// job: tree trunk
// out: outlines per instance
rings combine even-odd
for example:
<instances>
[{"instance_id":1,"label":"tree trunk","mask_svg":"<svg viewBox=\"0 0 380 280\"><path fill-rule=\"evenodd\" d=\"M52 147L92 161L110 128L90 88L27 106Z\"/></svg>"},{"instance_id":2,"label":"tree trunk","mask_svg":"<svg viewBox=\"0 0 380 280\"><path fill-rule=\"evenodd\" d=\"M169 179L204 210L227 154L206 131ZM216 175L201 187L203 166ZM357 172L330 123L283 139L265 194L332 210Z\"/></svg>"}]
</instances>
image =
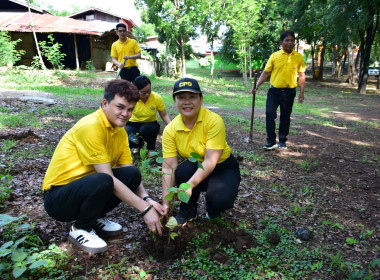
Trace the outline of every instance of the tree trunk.
<instances>
[{"instance_id":1,"label":"tree trunk","mask_svg":"<svg viewBox=\"0 0 380 280\"><path fill-rule=\"evenodd\" d=\"M38 55L40 60L41 66L45 71L46 69L46 67L43 61L39 46L36 34L34 28L34 24L30 7L29 1L26 1L28 5L28 11L30 16L32 32L34 37L35 42Z\"/></svg>"},{"instance_id":2,"label":"tree trunk","mask_svg":"<svg viewBox=\"0 0 380 280\"><path fill-rule=\"evenodd\" d=\"M181 45L182 61L182 77L184 78L186 75L186 71L185 54L185 49L183 36L181 33Z\"/></svg>"},{"instance_id":3,"label":"tree trunk","mask_svg":"<svg viewBox=\"0 0 380 280\"><path fill-rule=\"evenodd\" d=\"M338 78L342 77L343 74L344 76L345 63L346 65L347 57L347 50L346 53L344 55L343 63L340 69L340 71L338 77Z\"/></svg>"},{"instance_id":4,"label":"tree trunk","mask_svg":"<svg viewBox=\"0 0 380 280\"><path fill-rule=\"evenodd\" d=\"M324 64L325 53L326 49L324 43L325 45L324 41L322 45L321 57L319 69L319 71L318 75L317 80L323 80Z\"/></svg>"},{"instance_id":5,"label":"tree trunk","mask_svg":"<svg viewBox=\"0 0 380 280\"><path fill-rule=\"evenodd\" d=\"M353 43L351 39L348 45L348 82L352 85L356 84L354 78L356 74L355 73L354 59L353 52Z\"/></svg>"},{"instance_id":6,"label":"tree trunk","mask_svg":"<svg viewBox=\"0 0 380 280\"><path fill-rule=\"evenodd\" d=\"M213 41L211 41L211 69L210 73L211 79L211 85L213 85L214 69L214 61L215 63L213 52Z\"/></svg>"},{"instance_id":7,"label":"tree trunk","mask_svg":"<svg viewBox=\"0 0 380 280\"><path fill-rule=\"evenodd\" d=\"M165 54L164 69L166 76L169 77L169 42L166 42Z\"/></svg>"},{"instance_id":8,"label":"tree trunk","mask_svg":"<svg viewBox=\"0 0 380 280\"><path fill-rule=\"evenodd\" d=\"M372 45L374 40L378 25L379 14L377 17L375 25L375 27L373 21L374 13L372 16L372 20L368 26L366 32L365 41L364 39L361 55L362 53L361 60L361 66L359 79L358 88L357 92L362 94L366 93L366 87L368 79L368 72L370 60L371 52ZM371 14L370 13L369 18L371 18ZM364 37L365 36L361 36L361 38Z\"/></svg>"},{"instance_id":9,"label":"tree trunk","mask_svg":"<svg viewBox=\"0 0 380 280\"><path fill-rule=\"evenodd\" d=\"M317 79L316 78L315 73L315 63L314 59L315 51L315 44L311 46L311 56L312 72L313 80Z\"/></svg>"}]
</instances>

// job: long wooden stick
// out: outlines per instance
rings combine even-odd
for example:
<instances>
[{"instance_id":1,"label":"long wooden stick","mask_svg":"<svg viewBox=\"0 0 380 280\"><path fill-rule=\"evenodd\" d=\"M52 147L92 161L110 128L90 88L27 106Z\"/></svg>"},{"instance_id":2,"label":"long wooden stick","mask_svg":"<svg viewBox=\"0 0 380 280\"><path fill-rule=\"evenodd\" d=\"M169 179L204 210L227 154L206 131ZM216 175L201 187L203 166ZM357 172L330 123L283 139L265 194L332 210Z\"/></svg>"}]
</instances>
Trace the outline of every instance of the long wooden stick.
<instances>
[{"instance_id":1,"label":"long wooden stick","mask_svg":"<svg viewBox=\"0 0 380 280\"><path fill-rule=\"evenodd\" d=\"M253 94L252 107L251 118L250 135L250 140L252 143L253 135L253 125L254 115L255 103L255 99L256 93ZM257 82L257 73L255 73L254 76L254 89L256 88Z\"/></svg>"}]
</instances>

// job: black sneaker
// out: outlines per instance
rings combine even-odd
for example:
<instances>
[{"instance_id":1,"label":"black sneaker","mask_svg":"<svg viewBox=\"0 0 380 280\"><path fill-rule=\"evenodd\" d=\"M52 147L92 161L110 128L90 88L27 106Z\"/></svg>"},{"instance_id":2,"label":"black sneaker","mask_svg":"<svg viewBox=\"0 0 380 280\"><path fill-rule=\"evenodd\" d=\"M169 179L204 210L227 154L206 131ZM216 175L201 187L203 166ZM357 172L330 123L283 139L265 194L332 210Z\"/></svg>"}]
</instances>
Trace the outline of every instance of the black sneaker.
<instances>
[{"instance_id":1,"label":"black sneaker","mask_svg":"<svg viewBox=\"0 0 380 280\"><path fill-rule=\"evenodd\" d=\"M195 210L195 213L193 215L189 215L182 212L181 212L177 215L175 216L176 222L177 220L178 225L184 225L189 221L191 221L197 218L197 214Z\"/></svg>"},{"instance_id":2,"label":"black sneaker","mask_svg":"<svg viewBox=\"0 0 380 280\"><path fill-rule=\"evenodd\" d=\"M268 150L273 150L277 148L278 146L275 142L274 144L272 143L267 143L264 147L263 145L263 149Z\"/></svg>"},{"instance_id":3,"label":"black sneaker","mask_svg":"<svg viewBox=\"0 0 380 280\"><path fill-rule=\"evenodd\" d=\"M278 144L279 149L287 149L287 147L285 142L279 142L279 146Z\"/></svg>"}]
</instances>

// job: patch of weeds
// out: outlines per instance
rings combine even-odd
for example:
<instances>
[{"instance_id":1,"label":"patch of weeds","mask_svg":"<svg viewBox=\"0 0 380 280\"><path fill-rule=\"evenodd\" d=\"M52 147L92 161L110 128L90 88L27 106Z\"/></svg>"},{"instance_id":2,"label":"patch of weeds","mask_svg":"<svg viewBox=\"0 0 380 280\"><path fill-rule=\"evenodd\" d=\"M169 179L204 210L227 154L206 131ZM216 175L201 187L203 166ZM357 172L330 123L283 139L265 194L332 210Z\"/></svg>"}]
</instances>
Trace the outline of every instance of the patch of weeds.
<instances>
[{"instance_id":1,"label":"patch of weeds","mask_svg":"<svg viewBox=\"0 0 380 280\"><path fill-rule=\"evenodd\" d=\"M99 268L99 273L97 276L101 279L114 279L118 278L136 280L141 280L146 279L145 277L147 276L147 272L137 266L133 266L129 268L126 265L126 258L124 258L118 263L112 264L108 263L108 265L103 268Z\"/></svg>"},{"instance_id":2,"label":"patch of weeds","mask_svg":"<svg viewBox=\"0 0 380 280\"><path fill-rule=\"evenodd\" d=\"M259 154L261 153L253 152L254 151L246 152L243 151L239 154L242 156L248 161L258 163L263 162L265 159L265 154L263 153Z\"/></svg>"},{"instance_id":3,"label":"patch of weeds","mask_svg":"<svg viewBox=\"0 0 380 280\"><path fill-rule=\"evenodd\" d=\"M38 127L38 122L36 116L23 112L24 113L16 114L8 114L0 113L0 129L12 128L25 127Z\"/></svg>"},{"instance_id":4,"label":"patch of weeds","mask_svg":"<svg viewBox=\"0 0 380 280\"><path fill-rule=\"evenodd\" d=\"M345 227L342 225L338 223L334 223L330 221L322 221L322 225L325 226L331 226L333 228L338 228L342 230L345 230Z\"/></svg>"},{"instance_id":5,"label":"patch of weeds","mask_svg":"<svg viewBox=\"0 0 380 280\"><path fill-rule=\"evenodd\" d=\"M3 139L5 140L0 140L0 151L4 152L2 153L6 153L10 152L13 148L17 146L18 142L17 140L9 139Z\"/></svg>"},{"instance_id":6,"label":"patch of weeds","mask_svg":"<svg viewBox=\"0 0 380 280\"><path fill-rule=\"evenodd\" d=\"M313 169L318 166L319 163L318 160L305 160L303 161L299 163L298 163L301 169L307 172L311 171Z\"/></svg>"},{"instance_id":7,"label":"patch of weeds","mask_svg":"<svg viewBox=\"0 0 380 280\"><path fill-rule=\"evenodd\" d=\"M52 244L49 248L45 249L41 240L34 232L33 226L22 222L26 215L14 217L4 214L0 214L0 230L2 234L2 245L0 248L0 255L1 259L0 268L0 276L4 279L16 279L22 276L22 279L47 279L70 279L77 270L73 267L67 269L70 258L67 254L59 249L56 245Z\"/></svg>"},{"instance_id":8,"label":"patch of weeds","mask_svg":"<svg viewBox=\"0 0 380 280\"><path fill-rule=\"evenodd\" d=\"M366 230L363 224L356 224L356 226L360 231L360 235L359 235L361 240L367 240L373 237L374 231L376 230Z\"/></svg>"},{"instance_id":9,"label":"patch of weeds","mask_svg":"<svg viewBox=\"0 0 380 280\"><path fill-rule=\"evenodd\" d=\"M210 274L215 279L305 279L316 270L327 276L328 273L321 272L326 266L327 262L325 263L318 249L309 249L306 244L299 244L296 240L294 233L280 226L275 222L270 219L263 230L245 230L257 239L257 246L238 253L231 245L225 245L219 244L209 249L210 242L213 238L213 232L204 233L200 235L196 235L185 252L180 261L176 261L169 270L180 270L185 278L190 279L209 279ZM272 242L274 238L276 242Z\"/></svg>"},{"instance_id":10,"label":"patch of weeds","mask_svg":"<svg viewBox=\"0 0 380 280\"><path fill-rule=\"evenodd\" d=\"M68 114L74 117L75 118L81 118L85 116L94 112L96 110L94 109L78 108L74 108L76 109L71 109L67 110L67 114Z\"/></svg>"},{"instance_id":11,"label":"patch of weeds","mask_svg":"<svg viewBox=\"0 0 380 280\"><path fill-rule=\"evenodd\" d=\"M242 167L244 168L240 168L240 174L243 176L248 176L250 173L249 169L247 168L249 167Z\"/></svg>"},{"instance_id":12,"label":"patch of weeds","mask_svg":"<svg viewBox=\"0 0 380 280\"><path fill-rule=\"evenodd\" d=\"M9 197L12 190L9 186L11 184L13 177L10 175L8 175L0 174L0 209L2 209L6 207L6 206L4 203Z\"/></svg>"}]
</instances>

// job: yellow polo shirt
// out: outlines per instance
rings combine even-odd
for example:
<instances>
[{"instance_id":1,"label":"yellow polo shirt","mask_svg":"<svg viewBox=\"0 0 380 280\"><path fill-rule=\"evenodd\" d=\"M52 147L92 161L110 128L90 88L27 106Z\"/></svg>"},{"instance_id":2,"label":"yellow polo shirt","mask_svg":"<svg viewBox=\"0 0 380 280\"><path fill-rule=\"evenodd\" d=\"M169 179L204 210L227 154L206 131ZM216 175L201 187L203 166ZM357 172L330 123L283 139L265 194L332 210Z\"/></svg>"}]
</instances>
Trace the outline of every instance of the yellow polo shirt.
<instances>
[{"instance_id":1,"label":"yellow polo shirt","mask_svg":"<svg viewBox=\"0 0 380 280\"><path fill-rule=\"evenodd\" d=\"M289 54L282 50L281 50L272 54L269 59L264 70L267 72L271 72L270 84L274 87L279 88L293 88L297 87L297 72L305 72L305 64L302 55L294 50Z\"/></svg>"},{"instance_id":2,"label":"yellow polo shirt","mask_svg":"<svg viewBox=\"0 0 380 280\"><path fill-rule=\"evenodd\" d=\"M45 175L43 182L43 190L49 190L52 185L64 185L90 174L97 173L93 165L97 164L110 163L112 167L124 164L132 164L132 159L127 134L124 127L112 127L104 113L102 107L97 111L84 117L80 120L69 130L64 135L57 146Z\"/></svg>"},{"instance_id":3,"label":"yellow polo shirt","mask_svg":"<svg viewBox=\"0 0 380 280\"><path fill-rule=\"evenodd\" d=\"M137 102L134 110L132 116L129 121L134 122L139 122L143 123L148 122L152 122L157 120L157 111L164 111L165 109L164 101L160 95L152 91L146 103L144 103L140 100Z\"/></svg>"},{"instance_id":4,"label":"yellow polo shirt","mask_svg":"<svg viewBox=\"0 0 380 280\"><path fill-rule=\"evenodd\" d=\"M177 157L178 153L182 158L187 158L191 157L190 153L195 152L202 156L202 162L207 149L223 150L222 156L217 163L220 163L226 160L231 154L231 150L226 141L226 136L224 123L222 118L217 114L205 108L201 107L198 117L193 129L189 129L184 125L181 114L175 117L165 128L163 133L162 142L163 156L164 158Z\"/></svg>"},{"instance_id":5,"label":"yellow polo shirt","mask_svg":"<svg viewBox=\"0 0 380 280\"><path fill-rule=\"evenodd\" d=\"M131 56L141 52L141 50L137 42L133 39L128 38L127 37L126 42L123 43L119 40L118 40L112 44L111 51L111 57L116 57L120 63L124 61L124 56L126 55ZM136 59L128 59L124 67L128 67L137 66L137 64Z\"/></svg>"}]
</instances>

